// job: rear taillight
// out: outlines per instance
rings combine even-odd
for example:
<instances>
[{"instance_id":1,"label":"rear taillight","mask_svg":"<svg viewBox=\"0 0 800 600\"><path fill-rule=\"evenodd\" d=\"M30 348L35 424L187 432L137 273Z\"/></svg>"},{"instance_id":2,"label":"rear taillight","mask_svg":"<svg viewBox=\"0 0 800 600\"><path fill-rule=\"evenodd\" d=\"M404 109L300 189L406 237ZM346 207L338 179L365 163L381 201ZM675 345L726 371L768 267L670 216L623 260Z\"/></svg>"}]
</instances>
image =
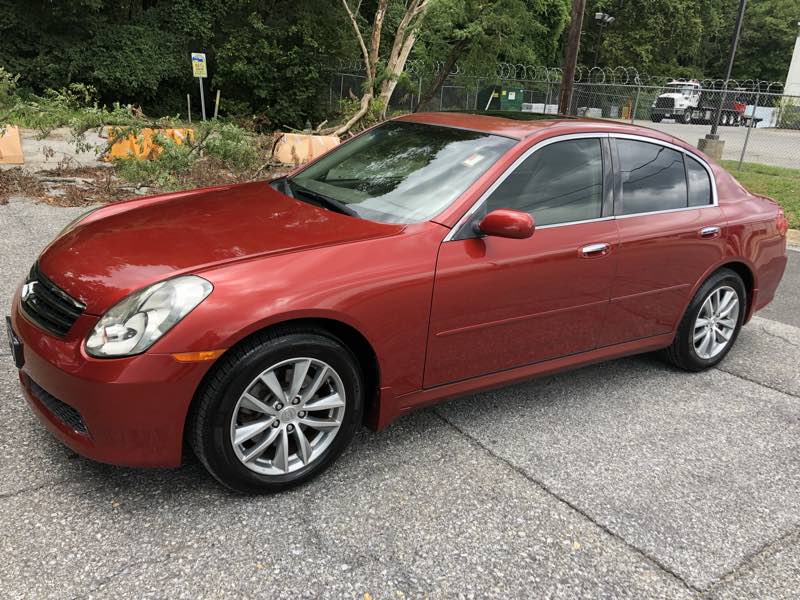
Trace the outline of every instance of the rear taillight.
<instances>
[{"instance_id":1,"label":"rear taillight","mask_svg":"<svg viewBox=\"0 0 800 600\"><path fill-rule=\"evenodd\" d=\"M782 209L780 209L776 221L776 226L778 231L780 235L785 237L789 228L789 223Z\"/></svg>"}]
</instances>

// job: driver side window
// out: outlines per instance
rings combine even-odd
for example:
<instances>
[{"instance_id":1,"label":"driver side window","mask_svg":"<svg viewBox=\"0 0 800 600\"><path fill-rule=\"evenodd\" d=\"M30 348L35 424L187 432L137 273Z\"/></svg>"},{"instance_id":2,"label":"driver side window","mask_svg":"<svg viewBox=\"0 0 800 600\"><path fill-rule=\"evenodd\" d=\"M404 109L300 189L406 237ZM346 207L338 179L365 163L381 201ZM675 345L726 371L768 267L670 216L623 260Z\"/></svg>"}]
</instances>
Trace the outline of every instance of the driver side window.
<instances>
[{"instance_id":1,"label":"driver side window","mask_svg":"<svg viewBox=\"0 0 800 600\"><path fill-rule=\"evenodd\" d=\"M603 193L603 162L600 138L588 138L556 142L539 149L518 166L487 199L486 212L502 208L513 209L530 213L534 218L536 226L540 226L594 219L602 217Z\"/></svg>"}]
</instances>

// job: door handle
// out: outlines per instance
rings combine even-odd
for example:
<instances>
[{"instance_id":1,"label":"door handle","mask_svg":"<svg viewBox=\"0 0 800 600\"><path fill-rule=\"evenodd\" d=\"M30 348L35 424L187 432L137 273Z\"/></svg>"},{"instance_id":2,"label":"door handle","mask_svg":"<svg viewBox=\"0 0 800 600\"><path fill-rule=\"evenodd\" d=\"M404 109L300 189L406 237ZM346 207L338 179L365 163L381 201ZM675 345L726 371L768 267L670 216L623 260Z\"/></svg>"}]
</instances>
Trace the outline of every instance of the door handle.
<instances>
[{"instance_id":1,"label":"door handle","mask_svg":"<svg viewBox=\"0 0 800 600\"><path fill-rule=\"evenodd\" d=\"M610 250L610 245L607 243L593 243L585 246L581 248L581 255L586 258L598 257L606 255Z\"/></svg>"},{"instance_id":2,"label":"door handle","mask_svg":"<svg viewBox=\"0 0 800 600\"><path fill-rule=\"evenodd\" d=\"M701 238L710 239L718 237L720 233L721 229L719 226L709 226L703 228L699 231L699 235Z\"/></svg>"}]
</instances>

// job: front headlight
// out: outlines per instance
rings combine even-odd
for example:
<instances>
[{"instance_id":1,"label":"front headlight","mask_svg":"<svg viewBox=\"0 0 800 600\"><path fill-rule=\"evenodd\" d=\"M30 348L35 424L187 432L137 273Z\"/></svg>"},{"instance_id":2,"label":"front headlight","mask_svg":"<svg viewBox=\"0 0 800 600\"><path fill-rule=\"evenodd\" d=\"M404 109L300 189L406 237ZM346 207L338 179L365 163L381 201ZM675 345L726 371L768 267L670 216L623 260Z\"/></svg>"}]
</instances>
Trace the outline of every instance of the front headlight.
<instances>
[{"instance_id":1,"label":"front headlight","mask_svg":"<svg viewBox=\"0 0 800 600\"><path fill-rule=\"evenodd\" d=\"M213 289L212 284L199 276L190 275L173 278L157 283L131 294L107 311L95 326L86 342L87 354L98 358L128 356L140 353L145 351L207 297Z\"/></svg>"}]
</instances>

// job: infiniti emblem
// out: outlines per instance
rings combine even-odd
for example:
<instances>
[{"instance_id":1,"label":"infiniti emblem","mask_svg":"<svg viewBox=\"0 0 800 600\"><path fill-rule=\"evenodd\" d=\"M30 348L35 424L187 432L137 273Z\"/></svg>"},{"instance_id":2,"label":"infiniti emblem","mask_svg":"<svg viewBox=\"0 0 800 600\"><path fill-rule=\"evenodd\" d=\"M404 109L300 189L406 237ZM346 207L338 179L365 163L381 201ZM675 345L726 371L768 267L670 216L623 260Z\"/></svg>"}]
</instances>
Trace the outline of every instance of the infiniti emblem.
<instances>
[{"instance_id":1,"label":"infiniti emblem","mask_svg":"<svg viewBox=\"0 0 800 600\"><path fill-rule=\"evenodd\" d=\"M34 295L34 287L38 282L34 280L27 283L22 287L21 294L21 299L26 302L30 297Z\"/></svg>"}]
</instances>

